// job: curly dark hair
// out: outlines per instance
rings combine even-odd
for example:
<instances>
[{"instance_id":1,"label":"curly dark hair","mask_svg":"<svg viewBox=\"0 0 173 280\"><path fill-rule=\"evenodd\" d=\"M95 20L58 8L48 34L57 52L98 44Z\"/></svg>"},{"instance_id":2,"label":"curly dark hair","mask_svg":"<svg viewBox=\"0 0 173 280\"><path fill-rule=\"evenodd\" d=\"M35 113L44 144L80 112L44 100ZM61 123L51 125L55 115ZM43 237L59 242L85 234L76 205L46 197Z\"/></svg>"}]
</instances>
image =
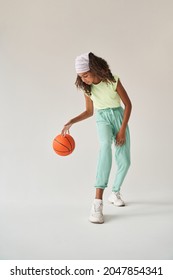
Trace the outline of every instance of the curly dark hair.
<instances>
[{"instance_id":1,"label":"curly dark hair","mask_svg":"<svg viewBox=\"0 0 173 280\"><path fill-rule=\"evenodd\" d=\"M111 82L116 82L116 81L110 70L108 63L103 59L102 58L95 55L91 52L89 54L89 64L90 72L92 72L94 74L104 82L108 83ZM91 95L91 85L88 85L82 81L81 77L78 74L75 83L76 87L82 89L86 94Z\"/></svg>"}]
</instances>

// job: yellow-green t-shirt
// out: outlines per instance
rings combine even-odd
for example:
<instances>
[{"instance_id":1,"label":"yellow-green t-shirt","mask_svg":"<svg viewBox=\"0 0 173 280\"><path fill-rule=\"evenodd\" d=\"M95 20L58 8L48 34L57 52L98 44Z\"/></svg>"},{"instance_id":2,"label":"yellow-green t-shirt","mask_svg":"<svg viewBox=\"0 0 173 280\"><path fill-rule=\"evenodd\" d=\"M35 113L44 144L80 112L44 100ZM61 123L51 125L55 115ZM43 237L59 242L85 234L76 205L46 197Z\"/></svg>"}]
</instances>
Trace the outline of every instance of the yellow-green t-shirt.
<instances>
[{"instance_id":1,"label":"yellow-green t-shirt","mask_svg":"<svg viewBox=\"0 0 173 280\"><path fill-rule=\"evenodd\" d=\"M116 81L117 82L107 82L109 83L103 82L102 81L98 84L92 84L91 87L91 95L90 97L93 102L94 107L97 109L113 108L118 107L120 106L121 100L116 90L119 78L115 75L114 77Z\"/></svg>"}]
</instances>

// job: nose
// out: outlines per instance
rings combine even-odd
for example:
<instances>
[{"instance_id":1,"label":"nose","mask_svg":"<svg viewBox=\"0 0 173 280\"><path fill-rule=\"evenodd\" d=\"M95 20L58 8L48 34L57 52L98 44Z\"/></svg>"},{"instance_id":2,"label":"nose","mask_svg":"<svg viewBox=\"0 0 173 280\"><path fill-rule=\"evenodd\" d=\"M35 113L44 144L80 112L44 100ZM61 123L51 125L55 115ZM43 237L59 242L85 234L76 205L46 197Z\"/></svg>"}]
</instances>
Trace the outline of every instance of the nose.
<instances>
[{"instance_id":1,"label":"nose","mask_svg":"<svg viewBox=\"0 0 173 280\"><path fill-rule=\"evenodd\" d=\"M84 78L81 80L86 83L87 83L87 80Z\"/></svg>"}]
</instances>

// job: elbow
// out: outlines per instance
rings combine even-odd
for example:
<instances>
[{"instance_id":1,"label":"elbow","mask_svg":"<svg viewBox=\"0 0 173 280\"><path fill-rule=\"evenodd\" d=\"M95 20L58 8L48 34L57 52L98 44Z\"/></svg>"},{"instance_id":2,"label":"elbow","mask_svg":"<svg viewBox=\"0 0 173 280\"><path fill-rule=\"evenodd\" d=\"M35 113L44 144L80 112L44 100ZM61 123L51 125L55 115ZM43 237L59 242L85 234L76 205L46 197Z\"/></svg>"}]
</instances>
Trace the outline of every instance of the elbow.
<instances>
[{"instance_id":1,"label":"elbow","mask_svg":"<svg viewBox=\"0 0 173 280\"><path fill-rule=\"evenodd\" d=\"M132 104L130 100L125 104L125 108L126 106L129 110L130 112L132 109Z\"/></svg>"},{"instance_id":2,"label":"elbow","mask_svg":"<svg viewBox=\"0 0 173 280\"><path fill-rule=\"evenodd\" d=\"M89 117L92 117L93 116L93 112L90 112Z\"/></svg>"},{"instance_id":3,"label":"elbow","mask_svg":"<svg viewBox=\"0 0 173 280\"><path fill-rule=\"evenodd\" d=\"M94 113L93 110L91 111L87 111L87 116L89 117L93 116Z\"/></svg>"},{"instance_id":4,"label":"elbow","mask_svg":"<svg viewBox=\"0 0 173 280\"><path fill-rule=\"evenodd\" d=\"M130 112L132 109L132 105L131 100L129 104Z\"/></svg>"},{"instance_id":5,"label":"elbow","mask_svg":"<svg viewBox=\"0 0 173 280\"><path fill-rule=\"evenodd\" d=\"M127 113L127 114L131 115L132 107L132 103L130 101L128 102L125 104L124 103L125 108L124 108Z\"/></svg>"}]
</instances>

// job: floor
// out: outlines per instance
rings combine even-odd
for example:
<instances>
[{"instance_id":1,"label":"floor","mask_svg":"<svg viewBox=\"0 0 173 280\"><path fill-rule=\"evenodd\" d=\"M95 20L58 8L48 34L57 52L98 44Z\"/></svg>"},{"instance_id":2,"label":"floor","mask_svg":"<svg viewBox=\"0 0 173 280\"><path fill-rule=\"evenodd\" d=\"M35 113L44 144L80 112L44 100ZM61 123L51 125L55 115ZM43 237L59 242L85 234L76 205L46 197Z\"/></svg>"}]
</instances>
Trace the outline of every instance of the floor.
<instances>
[{"instance_id":1,"label":"floor","mask_svg":"<svg viewBox=\"0 0 173 280\"><path fill-rule=\"evenodd\" d=\"M104 209L105 223L100 225L89 223L88 218L91 204L90 195L86 196L85 202L77 198L70 199L64 196L57 199L51 200L50 199L37 201L26 200L22 201L18 200L1 203L0 208L1 231L0 232L0 259L8 260L23 259L48 259L69 259L73 260L77 259L81 260L92 259L96 260L109 259L140 259L173 259L173 241L172 237L173 229L173 208L172 193L160 194L141 195L132 193L125 195L126 207L116 207L107 203L108 191L104 200Z\"/></svg>"}]
</instances>

